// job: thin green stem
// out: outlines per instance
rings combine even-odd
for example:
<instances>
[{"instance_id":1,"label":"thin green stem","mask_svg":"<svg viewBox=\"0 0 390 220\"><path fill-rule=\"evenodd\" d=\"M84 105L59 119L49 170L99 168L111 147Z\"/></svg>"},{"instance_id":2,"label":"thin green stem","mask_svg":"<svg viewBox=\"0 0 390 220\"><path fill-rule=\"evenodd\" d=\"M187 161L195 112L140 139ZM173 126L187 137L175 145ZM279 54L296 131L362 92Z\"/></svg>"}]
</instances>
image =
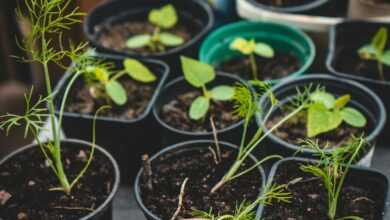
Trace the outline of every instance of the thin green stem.
<instances>
[{"instance_id":1,"label":"thin green stem","mask_svg":"<svg viewBox=\"0 0 390 220\"><path fill-rule=\"evenodd\" d=\"M124 69L125 70L122 70L116 73L110 80L111 81L117 80L118 79L127 74L129 73Z\"/></svg>"},{"instance_id":2,"label":"thin green stem","mask_svg":"<svg viewBox=\"0 0 390 220\"><path fill-rule=\"evenodd\" d=\"M378 60L377 62L379 74L380 80L385 81L384 72L383 64L382 62Z\"/></svg>"},{"instance_id":3,"label":"thin green stem","mask_svg":"<svg viewBox=\"0 0 390 220\"><path fill-rule=\"evenodd\" d=\"M253 54L250 54L250 59L252 74L254 80L258 80L258 68L257 66L255 54L251 53Z\"/></svg>"}]
</instances>

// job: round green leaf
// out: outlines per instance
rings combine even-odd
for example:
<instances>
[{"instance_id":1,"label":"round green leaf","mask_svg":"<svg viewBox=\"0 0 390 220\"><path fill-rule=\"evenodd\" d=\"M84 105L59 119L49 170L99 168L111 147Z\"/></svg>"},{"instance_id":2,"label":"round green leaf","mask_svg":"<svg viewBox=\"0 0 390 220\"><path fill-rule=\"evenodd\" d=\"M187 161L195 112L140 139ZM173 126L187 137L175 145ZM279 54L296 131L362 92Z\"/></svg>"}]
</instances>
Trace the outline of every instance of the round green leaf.
<instances>
[{"instance_id":1,"label":"round green leaf","mask_svg":"<svg viewBox=\"0 0 390 220\"><path fill-rule=\"evenodd\" d=\"M178 46L183 44L184 43L184 39L182 37L166 32L164 32L159 35L159 41L166 46Z\"/></svg>"},{"instance_id":2,"label":"round green leaf","mask_svg":"<svg viewBox=\"0 0 390 220\"><path fill-rule=\"evenodd\" d=\"M125 59L124 61L124 65L125 69L132 78L138 81L147 83L152 82L156 80L156 76L144 65L140 62L134 59Z\"/></svg>"},{"instance_id":3,"label":"round green leaf","mask_svg":"<svg viewBox=\"0 0 390 220\"><path fill-rule=\"evenodd\" d=\"M118 105L124 105L127 101L127 95L125 90L120 83L114 80L112 80L105 84L105 88L107 92L107 93L114 102Z\"/></svg>"},{"instance_id":4,"label":"round green leaf","mask_svg":"<svg viewBox=\"0 0 390 220\"><path fill-rule=\"evenodd\" d=\"M310 95L310 100L316 103L322 103L326 108L330 109L334 107L335 103L335 99L333 95L324 91L316 91Z\"/></svg>"},{"instance_id":5,"label":"round green leaf","mask_svg":"<svg viewBox=\"0 0 390 220\"><path fill-rule=\"evenodd\" d=\"M189 113L190 118L193 120L198 120L204 117L207 113L209 108L210 102L211 101L207 98L203 96L199 96L201 97L197 97L191 105Z\"/></svg>"},{"instance_id":6,"label":"round green leaf","mask_svg":"<svg viewBox=\"0 0 390 220\"><path fill-rule=\"evenodd\" d=\"M210 92L211 98L215 100L226 101L232 99L235 93L235 89L234 88L230 86L223 85L221 86L217 86L213 88Z\"/></svg>"},{"instance_id":7,"label":"round green leaf","mask_svg":"<svg viewBox=\"0 0 390 220\"><path fill-rule=\"evenodd\" d=\"M349 107L347 107L343 109L342 108L341 113L342 117L345 122L350 125L354 127L363 127L366 125L367 121L364 115L356 109Z\"/></svg>"},{"instance_id":8,"label":"round green leaf","mask_svg":"<svg viewBox=\"0 0 390 220\"><path fill-rule=\"evenodd\" d=\"M194 86L194 87L199 88L214 80L215 76L215 72L214 68L210 65L205 63L203 63L194 59L182 56L181 55L181 60L183 72L186 80L187 80L187 82Z\"/></svg>"},{"instance_id":9,"label":"round green leaf","mask_svg":"<svg viewBox=\"0 0 390 220\"><path fill-rule=\"evenodd\" d=\"M143 34L141 35L137 35L132 37L127 40L126 45L128 48L135 49L144 47L149 44L152 38L149 34Z\"/></svg>"},{"instance_id":10,"label":"round green leaf","mask_svg":"<svg viewBox=\"0 0 390 220\"><path fill-rule=\"evenodd\" d=\"M159 9L154 9L149 13L149 17L148 18L151 23L158 26L166 29L171 28L177 24L178 18L176 11L173 5L169 4Z\"/></svg>"},{"instance_id":11,"label":"round green leaf","mask_svg":"<svg viewBox=\"0 0 390 220\"><path fill-rule=\"evenodd\" d=\"M258 56L264 57L266 58L270 58L274 57L274 50L270 45L263 43L256 43L255 52Z\"/></svg>"}]
</instances>

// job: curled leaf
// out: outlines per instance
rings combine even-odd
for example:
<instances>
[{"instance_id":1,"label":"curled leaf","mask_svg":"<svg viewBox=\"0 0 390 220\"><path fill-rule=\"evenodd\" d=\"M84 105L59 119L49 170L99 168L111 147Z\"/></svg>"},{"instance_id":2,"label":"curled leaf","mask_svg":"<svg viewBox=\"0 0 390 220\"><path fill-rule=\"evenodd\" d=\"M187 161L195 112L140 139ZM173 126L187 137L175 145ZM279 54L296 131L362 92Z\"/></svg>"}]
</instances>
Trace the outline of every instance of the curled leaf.
<instances>
[{"instance_id":1,"label":"curled leaf","mask_svg":"<svg viewBox=\"0 0 390 220\"><path fill-rule=\"evenodd\" d=\"M346 106L346 105L351 99L351 95L347 94L347 95L342 96L338 98L335 102L335 108L340 109Z\"/></svg>"}]
</instances>

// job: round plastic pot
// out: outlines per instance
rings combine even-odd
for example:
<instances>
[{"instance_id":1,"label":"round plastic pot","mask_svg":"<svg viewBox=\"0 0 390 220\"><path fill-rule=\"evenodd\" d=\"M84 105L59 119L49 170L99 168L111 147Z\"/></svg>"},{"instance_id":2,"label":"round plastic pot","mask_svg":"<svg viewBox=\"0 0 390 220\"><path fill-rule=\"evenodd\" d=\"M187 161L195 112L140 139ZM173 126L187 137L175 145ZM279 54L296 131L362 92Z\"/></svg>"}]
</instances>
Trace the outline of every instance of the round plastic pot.
<instances>
[{"instance_id":1,"label":"round plastic pot","mask_svg":"<svg viewBox=\"0 0 390 220\"><path fill-rule=\"evenodd\" d=\"M389 193L390 181L388 177L380 172L373 169L366 168L359 166L352 165L345 181L345 185L353 184L357 184L361 186L370 186L373 192L378 192L376 193L382 197L376 199L382 203L378 209L383 210L383 216L377 220L385 220L385 215L388 211L388 206L387 202L390 198ZM314 163L319 161L314 160L296 157L289 157L281 160L274 164L268 176L267 185L273 183L274 179L278 172L278 170L282 164L294 162L299 163ZM265 207L261 205L259 208L257 218L255 219L260 220L266 216L262 216Z\"/></svg>"},{"instance_id":2,"label":"round plastic pot","mask_svg":"<svg viewBox=\"0 0 390 220\"><path fill-rule=\"evenodd\" d=\"M113 200L118 190L120 183L120 173L118 165L115 159L111 155L111 154L101 147L95 144L95 150L100 153L104 155L111 163L114 170L113 176L115 181L112 184L112 190L105 202L98 207L96 207L94 211L79 220L113 220ZM0 161L0 166L9 161L13 159L13 157L17 155L22 154L26 151L33 148L39 148L39 146L34 143L23 147L11 153L5 157ZM61 141L62 144L68 146L66 147L84 146L89 148L92 147L92 143L80 140L74 139L66 139ZM91 172L91 170L87 170L87 172Z\"/></svg>"},{"instance_id":3,"label":"round plastic pot","mask_svg":"<svg viewBox=\"0 0 390 220\"><path fill-rule=\"evenodd\" d=\"M386 21L390 21L390 4L388 3L379 3L375 1L371 0L351 0L349 4L348 13L348 17L354 19L365 19L374 17L375 18L382 18L388 20Z\"/></svg>"},{"instance_id":4,"label":"round plastic pot","mask_svg":"<svg viewBox=\"0 0 390 220\"><path fill-rule=\"evenodd\" d=\"M105 52L112 54L117 54L142 58L159 59L169 64L174 74L180 70L181 68L179 56L184 55L193 57L197 56L200 43L206 34L210 31L214 24L214 16L211 8L205 1L193 0L174 0L166 1L144 0L132 0L130 1L110 1L95 8L86 18L84 29L85 34L89 41L96 47L98 51ZM189 41L181 46L168 50L165 52L156 54L144 55L114 50L101 45L96 36L96 28L97 26L107 22L114 24L124 21L135 21L147 18L147 14L154 8L162 7L164 5L169 3L173 4L177 11L183 24L189 27L193 30L199 29L198 33ZM175 77L175 75L171 75L171 77Z\"/></svg>"},{"instance_id":5,"label":"round plastic pot","mask_svg":"<svg viewBox=\"0 0 390 220\"><path fill-rule=\"evenodd\" d=\"M200 149L207 148L215 142L211 140L196 140L194 141L182 142L168 147L154 155L151 159L151 163L153 168L153 161L157 158L161 157L163 155L170 153L174 156L178 154L190 151L195 151ZM135 181L134 188L134 192L137 204L138 204L145 216L147 220L162 220L153 213L147 208L143 202L142 195L140 188L140 183L143 172L143 168L141 168L138 173ZM262 179L262 184L259 188L263 189L265 185L266 176L262 167L258 165L258 171ZM238 147L234 145L227 142L220 142L221 147L231 149L238 151ZM252 155L249 156L251 160L256 163L257 159Z\"/></svg>"},{"instance_id":6,"label":"round plastic pot","mask_svg":"<svg viewBox=\"0 0 390 220\"><path fill-rule=\"evenodd\" d=\"M217 66L222 62L241 55L239 53L232 51L229 47L231 42L238 37L243 37L248 39L252 39L270 44L275 50L282 51L293 55L298 58L301 64L301 68L295 72L291 73L289 77L296 77L306 72L313 62L315 55L315 47L311 39L303 32L290 26L269 22L256 22L243 21L230 24L222 27L210 34L203 43L200 50L200 60L208 63ZM271 81L271 83L276 83L283 79L276 79Z\"/></svg>"},{"instance_id":7,"label":"round plastic pot","mask_svg":"<svg viewBox=\"0 0 390 220\"><path fill-rule=\"evenodd\" d=\"M330 31L329 44L329 51L326 63L329 72L336 77L356 81L366 86L375 92L381 99L384 103L386 109L390 109L390 102L389 98L390 90L390 81L386 81L376 80L359 76L352 72L347 73L340 70L336 66L338 59L342 56L344 51L350 51L348 50L356 51L364 44L370 41L379 28L384 26L390 29L390 24L388 23L371 22L363 21L345 21L334 26ZM379 139L383 142L390 143L390 138L384 135ZM386 122L385 131L390 131L390 123ZM390 47L389 41L386 48Z\"/></svg>"},{"instance_id":8,"label":"round plastic pot","mask_svg":"<svg viewBox=\"0 0 390 220\"><path fill-rule=\"evenodd\" d=\"M194 132L181 130L172 126L168 124L162 119L160 115L160 111L164 104L165 104L172 100L174 96L187 92L196 90L196 88L192 87L185 79L184 77L180 77L170 82L162 89L161 94L158 99L153 109L153 114L155 118L159 125L160 140L163 145L170 145L184 141L200 139L213 139L213 131L205 132ZM219 140L227 141L229 142L238 144L240 140L243 123L242 120L230 126L220 130L217 130ZM233 76L229 74L218 72L215 80L206 86L210 89L218 85L233 85L238 82L245 83L240 78Z\"/></svg>"},{"instance_id":9,"label":"round plastic pot","mask_svg":"<svg viewBox=\"0 0 390 220\"><path fill-rule=\"evenodd\" d=\"M140 159L143 153L153 153L158 151L157 146L159 144L154 137L158 137L158 134L144 132L147 130L152 130L156 128L157 124L153 119L151 112L153 106L169 74L169 67L162 62L153 60L139 60L144 64L156 75L158 79L154 85L154 93L145 111L137 118L127 120L102 116L97 116L96 129L96 143L105 147L115 158L118 162L124 179L133 179L140 166ZM88 141L92 141L92 129L94 114L85 114L68 112L64 112L63 117L62 128L66 137L80 139ZM72 74L68 71L56 86L54 99L56 110L57 117L65 89ZM126 57L103 54L98 54L97 57L112 62L119 66ZM81 78L74 84L81 83Z\"/></svg>"},{"instance_id":10,"label":"round plastic pot","mask_svg":"<svg viewBox=\"0 0 390 220\"><path fill-rule=\"evenodd\" d=\"M318 74L314 74L286 81L272 88L273 93L280 102L280 106L289 102L296 94L297 88L301 91L308 86L313 85L313 86L320 85L325 87L327 91L337 96L348 94L350 94L352 98L350 102L350 105L366 115L370 131L367 135L367 141L372 144L371 148L366 151L364 155L361 156L359 163L360 165L370 167L374 152L376 140L378 136L383 130L386 119L386 112L383 103L376 94L362 84L348 80L337 78L331 76ZM269 149L275 153L285 156L297 156L317 159L313 150L304 148L290 143L271 133L267 139ZM260 101L260 105L264 112L268 112L270 105L270 100L265 96L263 96ZM265 125L263 115L259 114L257 117L258 126L260 126L266 131L270 130ZM330 152L333 150L329 149L325 152ZM271 113L271 118L273 113Z\"/></svg>"}]
</instances>

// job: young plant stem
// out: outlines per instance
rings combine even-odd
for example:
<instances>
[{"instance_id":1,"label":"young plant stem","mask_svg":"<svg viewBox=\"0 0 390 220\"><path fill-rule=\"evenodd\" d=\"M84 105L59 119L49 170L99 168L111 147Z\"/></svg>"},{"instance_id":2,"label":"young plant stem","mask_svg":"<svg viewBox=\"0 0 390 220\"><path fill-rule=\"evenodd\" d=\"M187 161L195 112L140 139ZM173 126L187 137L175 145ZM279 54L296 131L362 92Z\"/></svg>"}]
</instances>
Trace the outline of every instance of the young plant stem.
<instances>
[{"instance_id":1,"label":"young plant stem","mask_svg":"<svg viewBox=\"0 0 390 220\"><path fill-rule=\"evenodd\" d=\"M212 128L214 141L215 142L216 152L216 160L217 164L222 161L221 150L219 143L219 141L216 127L215 125L213 116L211 116L210 119L210 123Z\"/></svg>"},{"instance_id":2,"label":"young plant stem","mask_svg":"<svg viewBox=\"0 0 390 220\"><path fill-rule=\"evenodd\" d=\"M254 53L253 53L251 54L250 55L250 62L251 66L252 74L254 80L258 80L258 66L257 68L256 58Z\"/></svg>"},{"instance_id":3,"label":"young plant stem","mask_svg":"<svg viewBox=\"0 0 390 220\"><path fill-rule=\"evenodd\" d=\"M377 63L379 75L381 81L385 81L384 72L383 64L382 62L378 60Z\"/></svg>"},{"instance_id":4,"label":"young plant stem","mask_svg":"<svg viewBox=\"0 0 390 220\"><path fill-rule=\"evenodd\" d=\"M178 206L175 212L171 218L170 220L176 220L178 216L179 215L183 205L184 196L185 192L186 185L189 179L188 177L186 178L185 179L181 185L180 192L178 200L179 200L178 205Z\"/></svg>"},{"instance_id":5,"label":"young plant stem","mask_svg":"<svg viewBox=\"0 0 390 220\"><path fill-rule=\"evenodd\" d=\"M129 73L125 70L122 70L118 72L109 80L113 81L116 80L125 75Z\"/></svg>"},{"instance_id":6,"label":"young plant stem","mask_svg":"<svg viewBox=\"0 0 390 220\"><path fill-rule=\"evenodd\" d=\"M153 191L152 173L151 163L149 157L150 156L146 154L142 156L142 162L144 170L144 177L147 183L147 187L149 191Z\"/></svg>"}]
</instances>

